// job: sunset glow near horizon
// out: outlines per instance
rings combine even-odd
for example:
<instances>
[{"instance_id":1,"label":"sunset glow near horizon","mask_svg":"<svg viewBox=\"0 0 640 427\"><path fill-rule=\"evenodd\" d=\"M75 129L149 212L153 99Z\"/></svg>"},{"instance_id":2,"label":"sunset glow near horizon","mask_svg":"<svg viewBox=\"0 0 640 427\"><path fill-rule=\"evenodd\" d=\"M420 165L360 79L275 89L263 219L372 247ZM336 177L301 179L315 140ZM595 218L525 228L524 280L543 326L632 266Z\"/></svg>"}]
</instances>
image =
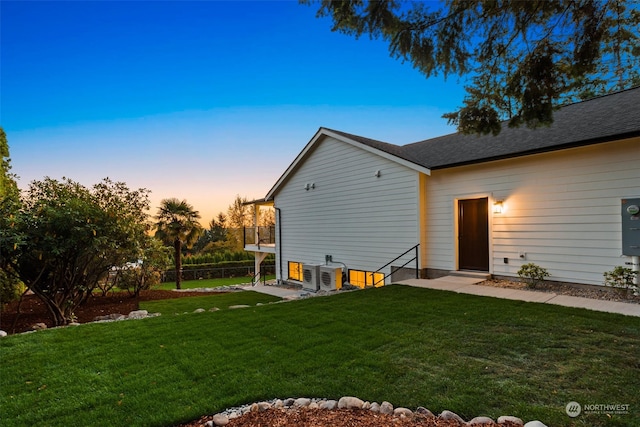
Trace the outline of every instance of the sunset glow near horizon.
<instances>
[{"instance_id":1,"label":"sunset glow near horizon","mask_svg":"<svg viewBox=\"0 0 640 427\"><path fill-rule=\"evenodd\" d=\"M68 177L89 187L104 178L126 182L131 189L144 188L151 190L152 216L163 198L185 199L201 214L203 225L228 208L237 195L251 199L262 198L321 126L401 145L456 131L440 116L461 106L464 94L462 81L426 78L408 64L390 57L384 42L331 32L331 20L315 18L316 6L305 6L292 1L174 2L39 2L1 1L0 6L0 84L0 120L9 141L12 168L22 189L35 179Z\"/></svg>"}]
</instances>

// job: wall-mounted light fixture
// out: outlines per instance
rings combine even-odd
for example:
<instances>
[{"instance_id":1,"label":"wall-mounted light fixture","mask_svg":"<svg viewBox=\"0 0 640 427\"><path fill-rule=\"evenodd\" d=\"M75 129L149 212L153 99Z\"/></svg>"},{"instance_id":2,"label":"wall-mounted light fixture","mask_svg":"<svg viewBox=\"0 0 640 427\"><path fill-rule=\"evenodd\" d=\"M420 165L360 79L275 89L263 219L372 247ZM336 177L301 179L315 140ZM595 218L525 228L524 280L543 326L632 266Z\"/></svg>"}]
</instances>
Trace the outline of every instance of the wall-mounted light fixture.
<instances>
[{"instance_id":1,"label":"wall-mounted light fixture","mask_svg":"<svg viewBox=\"0 0 640 427\"><path fill-rule=\"evenodd\" d=\"M374 176L379 178L381 176L381 172L380 170L376 170L374 174Z\"/></svg>"},{"instance_id":2,"label":"wall-mounted light fixture","mask_svg":"<svg viewBox=\"0 0 640 427\"><path fill-rule=\"evenodd\" d=\"M502 214L504 211L504 205L502 200L495 200L493 204L493 210L492 210L494 214Z\"/></svg>"}]
</instances>

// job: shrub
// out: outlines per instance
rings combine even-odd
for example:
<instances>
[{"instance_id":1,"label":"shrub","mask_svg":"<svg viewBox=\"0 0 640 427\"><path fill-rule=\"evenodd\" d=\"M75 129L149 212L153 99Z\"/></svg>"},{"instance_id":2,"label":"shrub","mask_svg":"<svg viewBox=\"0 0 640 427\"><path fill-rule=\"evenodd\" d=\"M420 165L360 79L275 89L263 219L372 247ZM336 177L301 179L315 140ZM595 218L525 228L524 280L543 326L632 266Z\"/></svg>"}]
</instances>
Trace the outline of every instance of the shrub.
<instances>
[{"instance_id":1,"label":"shrub","mask_svg":"<svg viewBox=\"0 0 640 427\"><path fill-rule=\"evenodd\" d=\"M24 290L23 284L18 280L14 278L1 269L0 272L0 311L2 311L3 305L18 299L20 295Z\"/></svg>"},{"instance_id":2,"label":"shrub","mask_svg":"<svg viewBox=\"0 0 640 427\"><path fill-rule=\"evenodd\" d=\"M138 267L139 268L131 268L122 271L120 279L117 286L121 289L126 290L133 296L138 296L141 291L150 289L155 286L159 285L161 282L161 275L159 271L146 269Z\"/></svg>"},{"instance_id":3,"label":"shrub","mask_svg":"<svg viewBox=\"0 0 640 427\"><path fill-rule=\"evenodd\" d=\"M605 285L620 289L624 294L628 294L631 289L634 293L638 293L638 286L634 284L634 280L638 273L626 267L618 266L613 269L613 270L603 273Z\"/></svg>"},{"instance_id":4,"label":"shrub","mask_svg":"<svg viewBox=\"0 0 640 427\"><path fill-rule=\"evenodd\" d=\"M534 263L529 263L522 265L517 273L519 277L527 283L530 288L535 288L537 285L545 280L545 278L550 276L547 270L539 266Z\"/></svg>"}]
</instances>

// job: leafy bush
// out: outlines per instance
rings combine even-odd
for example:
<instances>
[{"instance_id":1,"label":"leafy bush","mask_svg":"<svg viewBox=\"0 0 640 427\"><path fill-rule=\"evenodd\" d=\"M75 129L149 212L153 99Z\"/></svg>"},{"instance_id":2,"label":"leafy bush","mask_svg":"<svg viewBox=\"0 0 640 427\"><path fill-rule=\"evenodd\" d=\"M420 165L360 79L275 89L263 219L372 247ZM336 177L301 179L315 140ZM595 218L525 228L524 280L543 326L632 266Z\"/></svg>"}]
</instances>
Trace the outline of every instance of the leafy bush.
<instances>
[{"instance_id":1,"label":"leafy bush","mask_svg":"<svg viewBox=\"0 0 640 427\"><path fill-rule=\"evenodd\" d=\"M21 293L24 292L24 285L18 280L14 278L1 269L0 272L0 312L4 304L18 299Z\"/></svg>"},{"instance_id":2,"label":"leafy bush","mask_svg":"<svg viewBox=\"0 0 640 427\"><path fill-rule=\"evenodd\" d=\"M626 267L618 266L613 269L613 270L603 273L605 285L620 289L626 294L630 290L634 291L634 293L638 293L638 286L634 284L634 280L638 273Z\"/></svg>"},{"instance_id":3,"label":"leafy bush","mask_svg":"<svg viewBox=\"0 0 640 427\"><path fill-rule=\"evenodd\" d=\"M529 263L522 265L517 273L519 277L527 283L530 288L534 288L540 283L544 281L546 277L549 277L550 275L547 270L539 266L534 263Z\"/></svg>"},{"instance_id":4,"label":"leafy bush","mask_svg":"<svg viewBox=\"0 0 640 427\"><path fill-rule=\"evenodd\" d=\"M134 296L138 296L142 290L147 290L161 283L161 274L159 271L140 268L131 268L122 271L118 285L119 288L127 291Z\"/></svg>"}]
</instances>

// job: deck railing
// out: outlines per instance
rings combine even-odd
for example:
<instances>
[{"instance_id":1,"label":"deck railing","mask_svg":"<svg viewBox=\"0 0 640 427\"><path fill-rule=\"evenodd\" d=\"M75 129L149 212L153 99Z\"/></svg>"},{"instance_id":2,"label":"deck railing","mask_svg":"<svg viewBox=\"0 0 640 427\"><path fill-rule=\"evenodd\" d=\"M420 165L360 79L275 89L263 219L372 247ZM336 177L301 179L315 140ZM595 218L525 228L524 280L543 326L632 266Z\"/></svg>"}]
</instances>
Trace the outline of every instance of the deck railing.
<instances>
[{"instance_id":1,"label":"deck railing","mask_svg":"<svg viewBox=\"0 0 640 427\"><path fill-rule=\"evenodd\" d=\"M243 238L244 246L251 245L257 245L259 248L261 244L275 244L276 234L275 230L275 226L262 226L258 227L244 227L244 234Z\"/></svg>"}]
</instances>

